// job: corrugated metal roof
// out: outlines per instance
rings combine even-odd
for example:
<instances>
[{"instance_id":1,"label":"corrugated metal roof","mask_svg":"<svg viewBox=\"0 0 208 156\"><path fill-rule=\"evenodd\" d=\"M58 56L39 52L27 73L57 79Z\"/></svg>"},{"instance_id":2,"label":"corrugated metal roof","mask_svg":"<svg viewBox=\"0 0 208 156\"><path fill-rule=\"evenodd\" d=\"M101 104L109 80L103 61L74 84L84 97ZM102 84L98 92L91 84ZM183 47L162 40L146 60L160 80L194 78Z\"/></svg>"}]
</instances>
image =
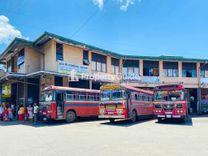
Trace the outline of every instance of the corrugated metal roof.
<instances>
[{"instance_id":1,"label":"corrugated metal roof","mask_svg":"<svg viewBox=\"0 0 208 156\"><path fill-rule=\"evenodd\" d=\"M113 57L115 57L123 59L136 59L151 60L155 60L174 61L178 61L197 62L208 62L208 59L187 58L186 58L182 56L167 56L163 55L159 56L147 56L129 55L124 55L107 50L96 47L85 43L80 42L55 34L47 32L45 32L33 42L18 38L15 38L11 43L1 55L0 58L2 59L7 52L8 52L18 43L28 44L33 46L34 44L35 46L43 44L49 40L53 38L72 45L75 46L88 50L97 52L102 53L106 55L110 55Z\"/></svg>"}]
</instances>

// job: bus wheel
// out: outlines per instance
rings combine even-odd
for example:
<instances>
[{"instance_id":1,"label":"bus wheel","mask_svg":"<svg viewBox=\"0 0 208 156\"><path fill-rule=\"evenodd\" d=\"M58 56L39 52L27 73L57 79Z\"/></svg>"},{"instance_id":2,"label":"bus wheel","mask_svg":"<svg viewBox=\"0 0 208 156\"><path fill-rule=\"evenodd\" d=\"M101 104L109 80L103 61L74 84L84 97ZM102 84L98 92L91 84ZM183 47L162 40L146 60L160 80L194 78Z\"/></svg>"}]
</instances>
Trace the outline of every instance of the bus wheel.
<instances>
[{"instance_id":1,"label":"bus wheel","mask_svg":"<svg viewBox=\"0 0 208 156\"><path fill-rule=\"evenodd\" d=\"M162 122L162 118L158 118L158 123Z\"/></svg>"},{"instance_id":2,"label":"bus wheel","mask_svg":"<svg viewBox=\"0 0 208 156\"><path fill-rule=\"evenodd\" d=\"M71 123L75 121L76 119L76 113L73 111L68 111L66 115L66 122Z\"/></svg>"},{"instance_id":3,"label":"bus wheel","mask_svg":"<svg viewBox=\"0 0 208 156\"><path fill-rule=\"evenodd\" d=\"M137 113L134 109L131 114L131 122L136 122L137 120Z\"/></svg>"},{"instance_id":4,"label":"bus wheel","mask_svg":"<svg viewBox=\"0 0 208 156\"><path fill-rule=\"evenodd\" d=\"M115 121L115 119L109 119L110 123L114 123Z\"/></svg>"}]
</instances>

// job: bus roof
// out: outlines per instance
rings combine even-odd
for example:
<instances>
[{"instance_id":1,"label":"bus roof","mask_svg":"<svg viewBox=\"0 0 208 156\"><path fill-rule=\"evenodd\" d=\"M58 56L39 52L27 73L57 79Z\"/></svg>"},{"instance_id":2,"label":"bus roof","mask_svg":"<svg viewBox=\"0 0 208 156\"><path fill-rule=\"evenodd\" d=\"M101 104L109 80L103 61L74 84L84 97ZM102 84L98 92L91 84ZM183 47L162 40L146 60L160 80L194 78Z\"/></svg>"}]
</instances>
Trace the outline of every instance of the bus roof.
<instances>
[{"instance_id":1,"label":"bus roof","mask_svg":"<svg viewBox=\"0 0 208 156\"><path fill-rule=\"evenodd\" d=\"M57 90L72 91L83 92L96 93L100 93L100 91L98 90L91 89L87 89L79 88L69 87L55 86L51 85L51 86L44 88L43 91L50 90Z\"/></svg>"},{"instance_id":2,"label":"bus roof","mask_svg":"<svg viewBox=\"0 0 208 156\"><path fill-rule=\"evenodd\" d=\"M141 92L148 94L153 94L153 91L147 90L142 89L134 87L127 85L122 86L127 89L136 91Z\"/></svg>"},{"instance_id":3,"label":"bus roof","mask_svg":"<svg viewBox=\"0 0 208 156\"><path fill-rule=\"evenodd\" d=\"M172 90L177 89L182 90L183 89L183 85L181 84L170 84L166 85L160 85L155 87L154 89L155 91L160 90Z\"/></svg>"},{"instance_id":4,"label":"bus roof","mask_svg":"<svg viewBox=\"0 0 208 156\"><path fill-rule=\"evenodd\" d=\"M106 90L104 89L109 90L113 89L111 88L116 89L123 88L139 92L142 92L148 94L153 94L153 91L147 90L142 89L131 86L124 84L123 84L112 83L104 85L101 87L101 90ZM113 87L114 86L116 87Z\"/></svg>"}]
</instances>

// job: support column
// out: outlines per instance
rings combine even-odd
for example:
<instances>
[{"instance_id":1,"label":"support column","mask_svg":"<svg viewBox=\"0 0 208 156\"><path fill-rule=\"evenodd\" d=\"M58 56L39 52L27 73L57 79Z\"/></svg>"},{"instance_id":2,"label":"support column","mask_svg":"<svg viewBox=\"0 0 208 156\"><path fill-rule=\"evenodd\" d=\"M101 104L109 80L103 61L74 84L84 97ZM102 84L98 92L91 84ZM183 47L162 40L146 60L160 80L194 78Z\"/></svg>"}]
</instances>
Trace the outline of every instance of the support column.
<instances>
[{"instance_id":1,"label":"support column","mask_svg":"<svg viewBox=\"0 0 208 156\"><path fill-rule=\"evenodd\" d=\"M143 60L139 60L139 75L141 79L143 75Z\"/></svg>"},{"instance_id":2,"label":"support column","mask_svg":"<svg viewBox=\"0 0 208 156\"><path fill-rule=\"evenodd\" d=\"M24 90L23 94L24 98L24 102L23 105L26 106L28 93L27 94L27 89L28 87L26 82L28 81L25 79L24 78L24 82L23 86Z\"/></svg>"},{"instance_id":3,"label":"support column","mask_svg":"<svg viewBox=\"0 0 208 156\"><path fill-rule=\"evenodd\" d=\"M179 77L182 77L182 62L180 62L182 61L178 62L178 71Z\"/></svg>"},{"instance_id":4,"label":"support column","mask_svg":"<svg viewBox=\"0 0 208 156\"><path fill-rule=\"evenodd\" d=\"M92 89L92 80L89 80L89 89Z\"/></svg>"},{"instance_id":5,"label":"support column","mask_svg":"<svg viewBox=\"0 0 208 156\"><path fill-rule=\"evenodd\" d=\"M200 114L201 114L201 100L202 88L201 87L197 89L197 113Z\"/></svg>"},{"instance_id":6,"label":"support column","mask_svg":"<svg viewBox=\"0 0 208 156\"><path fill-rule=\"evenodd\" d=\"M160 81L163 76L163 61L159 61L159 73Z\"/></svg>"}]
</instances>

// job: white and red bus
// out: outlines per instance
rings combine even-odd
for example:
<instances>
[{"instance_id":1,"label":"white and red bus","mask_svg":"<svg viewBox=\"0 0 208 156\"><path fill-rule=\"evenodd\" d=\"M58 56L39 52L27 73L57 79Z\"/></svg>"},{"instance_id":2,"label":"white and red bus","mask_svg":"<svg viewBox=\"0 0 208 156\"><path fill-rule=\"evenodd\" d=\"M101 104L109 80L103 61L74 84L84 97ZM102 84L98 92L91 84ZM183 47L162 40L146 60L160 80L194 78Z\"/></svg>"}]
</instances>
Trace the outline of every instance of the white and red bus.
<instances>
[{"instance_id":1,"label":"white and red bus","mask_svg":"<svg viewBox=\"0 0 208 156\"><path fill-rule=\"evenodd\" d=\"M126 85L116 84L108 84L101 86L101 95L99 109L99 118L103 118L111 120L109 121L113 123L115 119L125 119L125 120L129 119L133 122L135 122L139 117L139 119L145 117L153 117L153 93L154 92L141 89L140 89Z\"/></svg>"},{"instance_id":2,"label":"white and red bus","mask_svg":"<svg viewBox=\"0 0 208 156\"><path fill-rule=\"evenodd\" d=\"M154 113L159 122L163 120L163 119L172 118L182 119L186 120L188 116L188 105L186 96L186 92L183 86L184 85L179 85L175 84L177 85L163 85L155 87L154 92Z\"/></svg>"},{"instance_id":3,"label":"white and red bus","mask_svg":"<svg viewBox=\"0 0 208 156\"><path fill-rule=\"evenodd\" d=\"M59 120L64 119L68 122L74 122L77 118L78 117L85 117L98 116L99 112L99 90L84 89L67 87L51 86L50 86L46 88L41 92L40 105L40 116L41 116L43 120L48 120L50 119L55 120Z\"/></svg>"}]
</instances>

